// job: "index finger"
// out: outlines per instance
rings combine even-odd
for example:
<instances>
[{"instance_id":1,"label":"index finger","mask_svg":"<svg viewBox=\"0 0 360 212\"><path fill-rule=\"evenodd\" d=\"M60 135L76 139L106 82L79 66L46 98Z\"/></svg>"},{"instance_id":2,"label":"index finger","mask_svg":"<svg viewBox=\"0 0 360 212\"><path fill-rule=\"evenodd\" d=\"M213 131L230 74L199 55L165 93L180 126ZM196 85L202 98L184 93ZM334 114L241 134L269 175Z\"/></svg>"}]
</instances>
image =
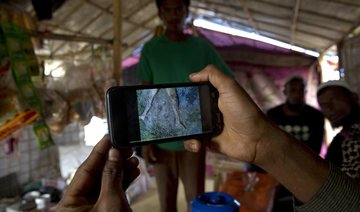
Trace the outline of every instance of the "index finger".
<instances>
[{"instance_id":1,"label":"index finger","mask_svg":"<svg viewBox=\"0 0 360 212\"><path fill-rule=\"evenodd\" d=\"M202 145L200 141L196 139L188 139L190 140L185 140L184 142L184 146L187 151L194 152L199 152L201 148L201 144Z\"/></svg>"}]
</instances>

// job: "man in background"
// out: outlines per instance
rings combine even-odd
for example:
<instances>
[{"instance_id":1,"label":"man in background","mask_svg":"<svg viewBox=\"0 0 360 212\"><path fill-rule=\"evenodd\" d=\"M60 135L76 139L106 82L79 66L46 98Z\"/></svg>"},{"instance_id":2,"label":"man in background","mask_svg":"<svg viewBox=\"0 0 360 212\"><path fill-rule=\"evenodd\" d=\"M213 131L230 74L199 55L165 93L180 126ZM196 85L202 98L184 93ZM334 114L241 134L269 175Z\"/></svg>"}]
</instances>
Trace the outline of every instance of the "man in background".
<instances>
[{"instance_id":1,"label":"man in background","mask_svg":"<svg viewBox=\"0 0 360 212\"><path fill-rule=\"evenodd\" d=\"M315 153L319 154L320 153L323 141L324 129L324 118L321 112L305 103L305 91L306 93L305 84L303 78L299 76L295 76L286 81L284 88L284 93L286 97L286 101L282 104L268 110L267 114L270 119L274 121L278 126L292 135L297 139L312 149Z\"/></svg>"},{"instance_id":2,"label":"man in background","mask_svg":"<svg viewBox=\"0 0 360 212\"><path fill-rule=\"evenodd\" d=\"M325 159L331 162L352 178L360 181L360 107L358 101L358 96L345 81L329 81L319 86L317 93L318 102L324 115L330 122L333 128L342 127L342 129L333 139L328 149Z\"/></svg>"},{"instance_id":3,"label":"man in background","mask_svg":"<svg viewBox=\"0 0 360 212\"><path fill-rule=\"evenodd\" d=\"M163 35L155 37L144 45L141 55L141 59L137 68L137 77L145 84L176 83L189 82L189 74L204 69L208 64L212 64L228 75L232 75L231 71L211 45L205 40L184 33L185 21L189 14L189 10L190 0L156 0L156 4L158 9L158 14L165 27L165 31ZM204 192L205 164L205 149L200 150L200 154L185 151L183 140L155 145L147 145L142 148L142 155L148 164L153 164L160 202L161 212L176 212L177 208L176 204L179 179L184 183L185 196L188 203L198 194Z\"/></svg>"}]
</instances>

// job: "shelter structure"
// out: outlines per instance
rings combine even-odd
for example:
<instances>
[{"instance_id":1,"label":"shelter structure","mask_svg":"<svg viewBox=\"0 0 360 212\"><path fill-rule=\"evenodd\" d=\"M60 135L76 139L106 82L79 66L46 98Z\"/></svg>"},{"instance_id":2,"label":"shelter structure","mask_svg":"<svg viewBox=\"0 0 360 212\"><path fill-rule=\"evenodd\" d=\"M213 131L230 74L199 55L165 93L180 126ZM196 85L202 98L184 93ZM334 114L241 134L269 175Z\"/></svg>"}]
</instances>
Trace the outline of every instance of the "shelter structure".
<instances>
[{"instance_id":1,"label":"shelter structure","mask_svg":"<svg viewBox=\"0 0 360 212\"><path fill-rule=\"evenodd\" d=\"M152 38L156 29L161 23L154 0L31 0L1 0L0 6L0 144L5 150L0 152L0 196L13 195L6 191L20 192L19 187L34 181L44 185L64 188L64 183L60 178L70 178L70 173L62 174L59 166L62 155L70 152L78 154L74 161L81 162L89 152L90 147L84 147L85 127L93 116L105 117L103 97L105 89L112 85L138 83L134 76L134 68L139 58L140 50L143 44ZM194 23L199 20L242 30L255 36L264 36L288 44L286 48L277 47L255 40L213 31L199 25L193 28L193 32L210 41L234 71L237 79L256 101L261 108L265 110L282 101L281 89L286 78L295 74L302 75L308 82L308 101L315 105L314 98L316 86L321 77L316 60L326 54L336 55L339 48L340 66L340 73L360 92L359 60L357 58L360 47L360 2L351 0L191 0L189 22ZM317 57L305 55L307 49L315 52ZM66 167L67 172L77 165Z\"/></svg>"}]
</instances>

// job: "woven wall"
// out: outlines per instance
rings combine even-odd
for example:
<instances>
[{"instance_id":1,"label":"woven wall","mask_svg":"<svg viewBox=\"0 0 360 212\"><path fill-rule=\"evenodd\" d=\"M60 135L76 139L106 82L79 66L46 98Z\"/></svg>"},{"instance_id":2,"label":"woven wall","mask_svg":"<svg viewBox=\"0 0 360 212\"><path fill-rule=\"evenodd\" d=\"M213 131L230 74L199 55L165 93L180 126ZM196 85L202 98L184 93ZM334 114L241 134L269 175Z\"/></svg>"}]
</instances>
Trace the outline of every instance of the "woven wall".
<instances>
[{"instance_id":1,"label":"woven wall","mask_svg":"<svg viewBox=\"0 0 360 212\"><path fill-rule=\"evenodd\" d=\"M84 140L84 134L83 127L77 123L73 123L65 128L64 132L60 135L53 134L56 145L41 151L38 147L31 125L21 129L15 136L18 137L18 141L12 154L6 154L4 150L6 146L6 140L0 143L1 148L0 155L0 178L13 173L16 173L19 186L32 182L41 180L41 178L54 178L61 177L60 171L59 154L58 146L71 145L82 143Z\"/></svg>"}]
</instances>

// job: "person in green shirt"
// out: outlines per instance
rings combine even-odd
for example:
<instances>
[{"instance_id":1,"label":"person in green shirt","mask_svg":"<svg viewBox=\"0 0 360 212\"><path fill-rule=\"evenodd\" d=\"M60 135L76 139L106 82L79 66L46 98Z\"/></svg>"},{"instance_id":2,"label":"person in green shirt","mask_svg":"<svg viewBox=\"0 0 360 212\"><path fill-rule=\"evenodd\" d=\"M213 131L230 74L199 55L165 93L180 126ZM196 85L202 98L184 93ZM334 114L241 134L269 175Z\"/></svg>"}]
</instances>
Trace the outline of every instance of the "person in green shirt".
<instances>
[{"instance_id":1,"label":"person in green shirt","mask_svg":"<svg viewBox=\"0 0 360 212\"><path fill-rule=\"evenodd\" d=\"M175 83L190 82L188 75L198 71L211 64L229 76L233 76L232 72L212 46L206 40L184 33L185 20L189 13L190 0L156 0L156 4L158 8L158 13L165 26L165 31L163 35L155 37L144 45L141 55L141 58L137 68L137 77L141 80L143 84L152 84ZM154 165L155 175L160 199L161 211L177 211L176 206L178 182L179 177L184 185L185 195L188 203L198 194L204 192L205 160L205 150L203 149L200 154L195 154L185 151L183 141L176 141L154 145L150 145L142 147L142 155L147 163Z\"/></svg>"}]
</instances>

